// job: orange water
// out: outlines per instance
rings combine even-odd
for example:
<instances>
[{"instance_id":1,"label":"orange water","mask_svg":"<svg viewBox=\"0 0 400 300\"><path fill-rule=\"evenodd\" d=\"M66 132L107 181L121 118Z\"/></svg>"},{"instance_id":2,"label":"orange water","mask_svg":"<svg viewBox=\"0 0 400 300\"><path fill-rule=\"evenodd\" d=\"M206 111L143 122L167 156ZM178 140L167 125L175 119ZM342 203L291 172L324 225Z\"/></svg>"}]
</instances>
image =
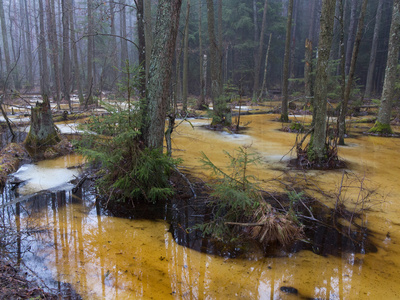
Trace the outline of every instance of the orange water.
<instances>
[{"instance_id":1,"label":"orange water","mask_svg":"<svg viewBox=\"0 0 400 300\"><path fill-rule=\"evenodd\" d=\"M348 174L349 182L354 182L354 178L365 178L364 185L378 190L385 198L376 195L372 210L366 214L365 221L370 229L375 232L374 240L379 252L368 254L344 254L340 257L323 257L306 250L286 257L265 258L257 257L252 260L222 258L197 252L176 244L168 231L169 225L164 221L130 220L96 215L94 205L87 202L72 204L56 209L47 208L31 216L31 220L52 227L48 235L39 237L45 245L39 255L45 259L45 263L56 280L68 282L86 299L300 299L306 297L325 299L399 299L400 269L400 208L398 179L400 174L399 139L389 139L365 136L346 140L349 146L341 147L339 153L349 164ZM292 148L297 135L278 131L282 124L271 121L278 116L268 115L242 116L241 122L250 122L248 131L241 135L231 135L208 131L198 126L209 122L205 120L191 120L194 129L187 123L181 124L173 134L174 156L184 158L183 164L189 171L205 178L208 173L204 172L198 159L202 151L219 166L224 166L227 160L222 150L233 151L239 146L252 145L251 149L261 156L263 162L251 171L263 181L264 188L274 188L273 183L266 180L282 175L290 154L281 162L280 158ZM337 191L342 175L342 171L325 172L321 171L308 171L305 176L316 179L325 191ZM346 193L346 204L352 208L358 192L355 188ZM280 286L291 286L298 289L300 296L288 295L280 291ZM328 205L333 205L333 199L324 199ZM299 170L291 173L300 174Z\"/></svg>"}]
</instances>

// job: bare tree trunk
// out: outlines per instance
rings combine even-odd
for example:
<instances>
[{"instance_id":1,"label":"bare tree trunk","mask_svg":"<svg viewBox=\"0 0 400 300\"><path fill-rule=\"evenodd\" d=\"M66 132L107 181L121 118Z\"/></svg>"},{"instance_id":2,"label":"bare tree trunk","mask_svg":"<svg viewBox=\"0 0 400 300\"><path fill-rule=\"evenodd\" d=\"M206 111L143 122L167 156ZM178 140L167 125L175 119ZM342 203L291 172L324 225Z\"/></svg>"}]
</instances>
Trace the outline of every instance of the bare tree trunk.
<instances>
[{"instance_id":1,"label":"bare tree trunk","mask_svg":"<svg viewBox=\"0 0 400 300\"><path fill-rule=\"evenodd\" d=\"M82 86L82 79L79 66L78 55L78 51L76 43L74 18L73 12L72 8L69 13L70 13L70 22L72 46L73 60L73 64L74 74L73 78L75 78L75 82L77 89L79 102L81 106L82 105L84 104L84 100ZM74 0L72 0L71 3L71 7L74 7Z\"/></svg>"},{"instance_id":2,"label":"bare tree trunk","mask_svg":"<svg viewBox=\"0 0 400 300\"><path fill-rule=\"evenodd\" d=\"M350 0L351 2L351 8L350 23L348 32L348 36L346 48L346 75L350 74L349 73L352 53L354 41L356 28L357 24L357 15L358 1L360 0Z\"/></svg>"},{"instance_id":3,"label":"bare tree trunk","mask_svg":"<svg viewBox=\"0 0 400 300\"><path fill-rule=\"evenodd\" d=\"M120 10L120 35L122 38L120 39L121 45L121 62L120 67L122 71L124 69L126 64L126 60L128 59L128 47L126 37L127 37L126 16L126 7L125 0L120 0L121 9Z\"/></svg>"},{"instance_id":4,"label":"bare tree trunk","mask_svg":"<svg viewBox=\"0 0 400 300\"><path fill-rule=\"evenodd\" d=\"M186 22L185 22L184 43L183 64L183 90L182 94L183 106L183 112L186 112L188 107L188 66L189 62L188 58L188 54L189 42L188 44L189 36L189 27L190 5L190 0L187 0Z\"/></svg>"},{"instance_id":5,"label":"bare tree trunk","mask_svg":"<svg viewBox=\"0 0 400 300\"><path fill-rule=\"evenodd\" d=\"M45 33L44 18L44 14L43 1L39 0L39 13L40 35L40 42L39 44L41 60L40 65L41 63L41 92L44 97L48 97L49 95L49 73L47 61L47 50L45 37L46 31Z\"/></svg>"},{"instance_id":6,"label":"bare tree trunk","mask_svg":"<svg viewBox=\"0 0 400 300\"><path fill-rule=\"evenodd\" d=\"M263 94L266 89L267 72L268 60L271 43L272 33L270 33L269 38L267 50L265 58L264 73L263 77L263 81L259 96L259 99L261 99Z\"/></svg>"},{"instance_id":7,"label":"bare tree trunk","mask_svg":"<svg viewBox=\"0 0 400 300\"><path fill-rule=\"evenodd\" d=\"M146 80L147 76L144 74L147 74L147 67L146 58L148 50L146 47L146 40L145 35L146 29L143 16L144 16L144 11L143 0L137 0L137 19L138 41L139 66L141 67L141 74L139 86L139 93L144 102L146 95Z\"/></svg>"},{"instance_id":8,"label":"bare tree trunk","mask_svg":"<svg viewBox=\"0 0 400 300\"><path fill-rule=\"evenodd\" d=\"M296 38L297 18L298 11L298 7L299 5L297 0L294 0L293 7L293 26L291 34L291 42L290 59L289 78L295 78L295 58ZM293 83L289 81L289 90L292 90Z\"/></svg>"},{"instance_id":9,"label":"bare tree trunk","mask_svg":"<svg viewBox=\"0 0 400 300\"><path fill-rule=\"evenodd\" d=\"M28 68L28 82L31 87L35 86L34 85L33 65L32 46L31 27L30 23L30 19L28 11L27 0L23 0L24 4L26 24L26 33L25 31L26 39L25 37L26 43L27 60Z\"/></svg>"},{"instance_id":10,"label":"bare tree trunk","mask_svg":"<svg viewBox=\"0 0 400 300\"><path fill-rule=\"evenodd\" d=\"M368 0L363 0L362 6L359 19L356 38L354 44L350 68L344 97L343 101L341 105L339 120L338 125L339 123L339 144L344 146L345 124L345 120L347 112L347 108L350 95L355 72L356 63L357 59L363 31L364 27L364 21Z\"/></svg>"},{"instance_id":11,"label":"bare tree trunk","mask_svg":"<svg viewBox=\"0 0 400 300\"><path fill-rule=\"evenodd\" d=\"M289 70L290 48L290 44L291 32L292 22L293 4L294 0L289 0L287 19L286 37L285 46L284 62L283 71L283 88L282 109L280 121L284 122L288 122L288 96L289 74Z\"/></svg>"},{"instance_id":12,"label":"bare tree trunk","mask_svg":"<svg viewBox=\"0 0 400 300\"><path fill-rule=\"evenodd\" d=\"M93 0L87 0L88 25L88 32L87 55L87 72L86 93L85 108L87 108L89 104L93 104L93 97L92 93L94 81L93 66L93 62L94 36L94 22L92 13L93 5Z\"/></svg>"},{"instance_id":13,"label":"bare tree trunk","mask_svg":"<svg viewBox=\"0 0 400 300\"><path fill-rule=\"evenodd\" d=\"M111 64L112 66L110 70L110 78L112 83L115 83L117 78L117 73L116 69L118 64L117 61L117 45L116 34L115 13L115 3L114 1L110 1L109 8L110 6L110 19L111 49ZM140 2L144 0L142 0L137 1ZM140 34L139 37L140 39Z\"/></svg>"},{"instance_id":14,"label":"bare tree trunk","mask_svg":"<svg viewBox=\"0 0 400 300\"><path fill-rule=\"evenodd\" d=\"M55 89L55 100L57 104L57 108L60 109L61 92L60 83L60 75L58 61L58 45L56 27L54 7L54 0L46 0L46 7L48 28L47 29L49 43L50 51L50 56L53 68L54 75Z\"/></svg>"},{"instance_id":15,"label":"bare tree trunk","mask_svg":"<svg viewBox=\"0 0 400 300\"><path fill-rule=\"evenodd\" d=\"M215 35L214 14L214 5L212 0L207 0L208 18L208 30L210 45L210 61L211 65L210 69L211 73L211 92L213 104L213 119L211 125L215 125L219 124L226 125L231 125L231 119L225 101L222 96L223 87L222 84L221 63L221 59L220 50L217 43Z\"/></svg>"},{"instance_id":16,"label":"bare tree trunk","mask_svg":"<svg viewBox=\"0 0 400 300\"><path fill-rule=\"evenodd\" d=\"M268 3L268 0L265 0L264 5L262 21L261 30L259 37L257 35L255 45L257 45L257 40L258 42L258 47L255 53L255 61L254 76L253 95L253 99L255 99L259 93L258 91L259 89L260 74L261 66L262 51L264 46L264 39L266 24L266 19ZM261 96L262 92L262 90L260 94Z\"/></svg>"},{"instance_id":17,"label":"bare tree trunk","mask_svg":"<svg viewBox=\"0 0 400 300\"><path fill-rule=\"evenodd\" d=\"M367 76L364 96L366 97L370 97L371 96L372 86L374 75L376 59L377 50L379 34L381 22L382 13L382 9L384 0L379 0L375 19L375 22L373 38L369 62L368 72Z\"/></svg>"},{"instance_id":18,"label":"bare tree trunk","mask_svg":"<svg viewBox=\"0 0 400 300\"><path fill-rule=\"evenodd\" d=\"M152 49L153 40L152 23L151 1L152 0L140 0L143 1L144 15L144 23L145 41L146 53L145 51L146 57L146 67L145 65L146 73L146 83L148 80L148 74L149 70L150 60Z\"/></svg>"},{"instance_id":19,"label":"bare tree trunk","mask_svg":"<svg viewBox=\"0 0 400 300\"><path fill-rule=\"evenodd\" d=\"M158 148L162 152L165 124L165 120L169 97L170 85L171 69L175 47L176 38L179 24L179 19L181 4L182 0L159 0L154 42L150 64L148 88L148 105L144 108L147 113L147 117L145 117L142 133L146 146L150 148Z\"/></svg>"},{"instance_id":20,"label":"bare tree trunk","mask_svg":"<svg viewBox=\"0 0 400 300\"><path fill-rule=\"evenodd\" d=\"M3 49L6 65L6 73L7 71L6 77L8 77L8 82L5 83L5 85L12 89L14 88L14 84L13 79L11 75L11 65L9 48L7 30L6 21L4 11L3 0L0 0L0 11L1 27L2 31Z\"/></svg>"},{"instance_id":21,"label":"bare tree trunk","mask_svg":"<svg viewBox=\"0 0 400 300\"><path fill-rule=\"evenodd\" d=\"M305 64L304 71L305 91L305 95L307 99L307 101L310 100L312 104L312 92L313 88L312 83L312 52L313 50L312 41L308 39L306 39L305 44Z\"/></svg>"},{"instance_id":22,"label":"bare tree trunk","mask_svg":"<svg viewBox=\"0 0 400 300\"><path fill-rule=\"evenodd\" d=\"M203 55L202 34L202 0L199 0L199 29L199 62L200 78L199 76L200 82L200 95L199 100L197 104L197 109L204 109L205 105L205 80L203 80L204 73L203 68L203 63L204 63L203 59ZM206 68L205 71L206 73Z\"/></svg>"},{"instance_id":23,"label":"bare tree trunk","mask_svg":"<svg viewBox=\"0 0 400 300\"><path fill-rule=\"evenodd\" d=\"M327 102L327 92L328 70L329 59L332 41L332 36L333 30L336 0L322 0L322 8L320 22L320 36L318 50L319 48L318 55L319 54L317 63L316 72L314 104L314 109L316 110L314 124L314 131L311 145L311 150L314 154L313 160L318 161L322 161L326 152L326 124Z\"/></svg>"},{"instance_id":24,"label":"bare tree trunk","mask_svg":"<svg viewBox=\"0 0 400 300\"><path fill-rule=\"evenodd\" d=\"M385 76L378 118L374 126L369 131L384 134L388 134L392 133L390 122L393 98L396 86L397 69L399 61L400 33L400 0L393 0L393 8L391 25L389 39L388 55L385 73Z\"/></svg>"},{"instance_id":25,"label":"bare tree trunk","mask_svg":"<svg viewBox=\"0 0 400 300\"><path fill-rule=\"evenodd\" d=\"M71 80L71 76L70 67L71 63L70 54L70 39L69 34L70 26L69 11L73 9L69 0L62 0L62 12L63 34L63 61L62 65L63 73L63 91L64 99L68 101L70 111L72 112L72 108L70 96Z\"/></svg>"}]
</instances>

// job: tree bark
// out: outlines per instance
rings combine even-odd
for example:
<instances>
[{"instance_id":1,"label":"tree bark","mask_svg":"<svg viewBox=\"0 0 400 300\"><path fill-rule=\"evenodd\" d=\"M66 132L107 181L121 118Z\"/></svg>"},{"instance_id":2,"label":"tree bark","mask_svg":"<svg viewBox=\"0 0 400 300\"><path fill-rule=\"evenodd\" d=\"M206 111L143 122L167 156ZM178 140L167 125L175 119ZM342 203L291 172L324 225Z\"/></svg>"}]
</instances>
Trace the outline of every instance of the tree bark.
<instances>
[{"instance_id":1,"label":"tree bark","mask_svg":"<svg viewBox=\"0 0 400 300\"><path fill-rule=\"evenodd\" d=\"M353 82L355 71L356 63L357 59L361 40L364 27L364 21L368 0L363 0L360 16L358 24L357 33L354 44L351 61L350 68L345 91L344 98L340 108L339 125L339 145L344 145L345 125L345 120L347 112L347 108L349 100Z\"/></svg>"},{"instance_id":2,"label":"tree bark","mask_svg":"<svg viewBox=\"0 0 400 300\"><path fill-rule=\"evenodd\" d=\"M139 94L144 102L146 95L147 70L147 62L146 60L147 52L151 52L146 48L146 39L145 34L146 30L145 28L144 11L143 0L137 0L137 20L138 42L138 49L139 65L141 69L141 75L139 81Z\"/></svg>"},{"instance_id":3,"label":"tree bark","mask_svg":"<svg viewBox=\"0 0 400 300\"><path fill-rule=\"evenodd\" d=\"M184 43L183 64L183 89L182 93L183 107L183 112L186 112L188 108L188 66L189 62L188 58L189 42L188 44L189 36L189 27L190 5L190 0L187 0L186 22L185 23Z\"/></svg>"},{"instance_id":4,"label":"tree bark","mask_svg":"<svg viewBox=\"0 0 400 300\"><path fill-rule=\"evenodd\" d=\"M259 44L255 53L255 61L254 76L253 95L253 99L255 99L259 93L259 84L260 76L261 64L262 52L264 45L264 39L266 24L266 19L268 3L268 0L265 0L264 5L262 21L260 35L255 38L255 45ZM263 92L261 91L260 95Z\"/></svg>"},{"instance_id":5,"label":"tree bark","mask_svg":"<svg viewBox=\"0 0 400 300\"><path fill-rule=\"evenodd\" d=\"M164 133L166 112L169 98L171 69L175 47L176 39L179 23L179 18L182 0L159 0L156 25L154 43L151 56L150 64L148 88L148 104L145 108L146 116L144 120L142 133L146 146L150 148L158 148L162 152Z\"/></svg>"},{"instance_id":6,"label":"tree bark","mask_svg":"<svg viewBox=\"0 0 400 300\"><path fill-rule=\"evenodd\" d=\"M350 23L348 33L348 37L346 47L346 75L348 75L350 70L351 60L352 53L355 36L356 27L357 25L357 16L358 0L351 0L351 8Z\"/></svg>"},{"instance_id":7,"label":"tree bark","mask_svg":"<svg viewBox=\"0 0 400 300\"><path fill-rule=\"evenodd\" d=\"M397 69L399 61L400 33L400 0L393 0L393 9L392 16L389 39L388 57L386 66L385 75L380 107L377 120L374 126L370 131L385 134L393 133L390 125L390 121L393 99L396 86Z\"/></svg>"},{"instance_id":8,"label":"tree bark","mask_svg":"<svg viewBox=\"0 0 400 300\"><path fill-rule=\"evenodd\" d=\"M290 48L290 44L291 32L292 22L293 4L294 0L289 0L288 8L287 21L286 35L285 46L284 60L283 71L283 88L282 109L280 121L284 122L288 122L288 96L289 74L289 70Z\"/></svg>"},{"instance_id":9,"label":"tree bark","mask_svg":"<svg viewBox=\"0 0 400 300\"><path fill-rule=\"evenodd\" d=\"M152 21L151 0L140 0L143 1L144 17L144 24L145 42L146 52L145 50L146 60L146 64L145 68L146 72L146 82L148 81L149 69L153 42Z\"/></svg>"},{"instance_id":10,"label":"tree bark","mask_svg":"<svg viewBox=\"0 0 400 300\"><path fill-rule=\"evenodd\" d=\"M70 98L71 78L70 67L71 63L70 54L70 40L69 33L70 27L69 10L73 10L71 4L69 0L62 0L62 13L63 35L63 61L62 65L63 75L63 91L64 99L68 102L70 111L72 111L71 99Z\"/></svg>"},{"instance_id":11,"label":"tree bark","mask_svg":"<svg viewBox=\"0 0 400 300\"><path fill-rule=\"evenodd\" d=\"M265 58L264 71L262 86L260 91L259 98L260 99L261 99L263 94L266 89L267 73L268 61L270 49L272 36L272 33L270 33L269 38L268 45Z\"/></svg>"},{"instance_id":12,"label":"tree bark","mask_svg":"<svg viewBox=\"0 0 400 300\"><path fill-rule=\"evenodd\" d=\"M6 21L4 11L3 0L0 0L0 11L1 27L2 31L3 49L5 59L6 67L6 71L7 73L5 77L8 77L8 82L5 83L5 86L10 87L8 88L13 89L14 87L13 77L11 75L11 65L9 48L7 30Z\"/></svg>"},{"instance_id":13,"label":"tree bark","mask_svg":"<svg viewBox=\"0 0 400 300\"><path fill-rule=\"evenodd\" d=\"M126 38L127 38L126 14L126 5L125 0L120 0L120 6L121 4L120 13L120 36L122 37L120 40L121 54L120 58L121 56L120 66L121 70L125 69L126 61L128 58L128 47Z\"/></svg>"},{"instance_id":14,"label":"tree bark","mask_svg":"<svg viewBox=\"0 0 400 300\"><path fill-rule=\"evenodd\" d=\"M70 13L70 19L71 37L72 47L74 76L73 77L75 80L76 88L77 86L78 97L80 105L84 105L84 100L82 86L82 77L80 71L78 56L78 51L76 41L75 32L75 28L73 10L71 9L69 13ZM74 7L74 0L71 0L71 7Z\"/></svg>"},{"instance_id":15,"label":"tree bark","mask_svg":"<svg viewBox=\"0 0 400 300\"><path fill-rule=\"evenodd\" d=\"M23 0L24 4L26 24L26 33L25 31L26 39L26 50L27 54L28 74L28 82L30 87L34 87L33 63L32 46L31 27L29 13L27 4L28 0Z\"/></svg>"},{"instance_id":16,"label":"tree bark","mask_svg":"<svg viewBox=\"0 0 400 300\"><path fill-rule=\"evenodd\" d=\"M46 0L46 4L47 22L48 26L47 30L50 52L50 58L52 63L54 75L55 91L55 100L57 104L57 108L60 109L61 92L60 83L60 76L58 60L58 45L56 27L54 7L54 0Z\"/></svg>"},{"instance_id":17,"label":"tree bark","mask_svg":"<svg viewBox=\"0 0 400 300\"><path fill-rule=\"evenodd\" d=\"M318 50L318 55L319 53L316 69L316 75L314 97L315 120L313 121L314 125L314 132L312 137L311 150L314 154L313 158L317 161L322 161L326 152L326 130L327 96L328 66L332 40L336 0L322 0L322 6L320 22L320 36Z\"/></svg>"},{"instance_id":18,"label":"tree bark","mask_svg":"<svg viewBox=\"0 0 400 300\"><path fill-rule=\"evenodd\" d=\"M199 25L198 29L199 33L199 71L200 91L200 95L199 100L197 104L197 109L204 109L205 107L205 80L203 80L204 73L203 68L203 63L204 63L203 58L203 54L202 33L202 0L199 0ZM206 74L207 70L205 67L205 72Z\"/></svg>"},{"instance_id":19,"label":"tree bark","mask_svg":"<svg viewBox=\"0 0 400 300\"><path fill-rule=\"evenodd\" d=\"M39 0L39 12L40 36L39 40L40 40L39 46L40 50L41 63L40 61L41 67L41 93L46 97L48 97L49 93L49 77L47 59L47 50L45 37L46 31L45 33L44 18L44 14L43 1Z\"/></svg>"},{"instance_id":20,"label":"tree bark","mask_svg":"<svg viewBox=\"0 0 400 300\"><path fill-rule=\"evenodd\" d=\"M312 104L313 89L312 82L312 54L313 50L312 41L308 39L306 39L305 44L305 62L304 71L305 91L305 95L307 99L307 101L310 100Z\"/></svg>"},{"instance_id":21,"label":"tree bark","mask_svg":"<svg viewBox=\"0 0 400 300\"><path fill-rule=\"evenodd\" d=\"M93 63L94 35L94 18L92 14L93 4L93 0L87 0L88 25L88 32L87 55L87 70L86 93L85 108L87 108L89 104L93 104L93 97L92 93L94 81L93 67Z\"/></svg>"},{"instance_id":22,"label":"tree bark","mask_svg":"<svg viewBox=\"0 0 400 300\"><path fill-rule=\"evenodd\" d=\"M374 31L371 49L368 71L367 76L364 96L366 97L370 97L371 96L375 67L377 50L379 34L381 22L382 13L382 9L384 0L379 0L377 9L376 13Z\"/></svg>"},{"instance_id":23,"label":"tree bark","mask_svg":"<svg viewBox=\"0 0 400 300\"><path fill-rule=\"evenodd\" d=\"M222 84L222 79L221 56L220 52L215 35L214 14L214 5L212 0L207 0L207 9L208 29L210 48L210 60L211 68L210 66L211 76L211 96L213 104L213 119L211 125L215 125L219 124L228 126L231 125L231 119L229 111L228 113L229 108L227 108L225 101L222 96L223 87Z\"/></svg>"}]
</instances>

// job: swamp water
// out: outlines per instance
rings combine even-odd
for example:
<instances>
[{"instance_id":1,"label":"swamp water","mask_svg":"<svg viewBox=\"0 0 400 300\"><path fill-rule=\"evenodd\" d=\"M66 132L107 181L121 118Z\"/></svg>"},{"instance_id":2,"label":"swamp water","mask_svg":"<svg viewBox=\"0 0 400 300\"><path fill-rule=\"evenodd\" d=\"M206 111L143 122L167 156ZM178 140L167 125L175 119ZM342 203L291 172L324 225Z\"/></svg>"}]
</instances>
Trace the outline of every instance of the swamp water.
<instances>
[{"instance_id":1,"label":"swamp water","mask_svg":"<svg viewBox=\"0 0 400 300\"><path fill-rule=\"evenodd\" d=\"M178 245L169 231L169 225L166 221L132 220L117 218L104 215L96 204L95 197L91 190L84 187L74 193L66 186L59 192L55 186L52 193L39 194L27 201L1 209L3 218L16 225L19 231L34 228L20 243L22 266L39 275L44 285L62 292L72 288L85 299L301 299L400 299L400 219L400 189L398 183L400 164L398 153L400 139L388 139L366 136L346 140L350 146L340 148L339 153L349 164L347 172L365 179L364 185L378 190L383 195L366 215L364 222L374 233L373 240L378 249L377 253L344 253L339 256L321 256L307 250L280 257L264 257L255 253L252 259L230 259L203 253ZM274 189L274 182L268 180L282 175L290 155L279 161L293 146L296 135L278 131L281 127L280 123L271 121L277 116L268 115L242 116L242 122L251 122L247 131L242 135L232 135L208 131L200 127L207 120L192 120L193 128L185 122L173 133L173 147L175 155L184 159L184 164L191 172L206 177L198 160L201 150L220 167L226 165L227 160L222 150L231 152L239 146L252 144L251 150L262 156L262 163L251 171L262 180L263 189ZM332 191L338 190L343 170L329 172L309 171L307 176L316 179L323 190ZM38 167L65 168L80 164L80 156L69 156L55 160L38 163ZM2 204L15 198L14 192L6 188L2 196ZM284 286L297 288L298 294L288 294L280 289ZM346 195L348 199L357 197L358 191L350 189ZM334 199L325 199L327 205L334 206ZM290 171L295 175L304 176L298 171Z\"/></svg>"}]
</instances>

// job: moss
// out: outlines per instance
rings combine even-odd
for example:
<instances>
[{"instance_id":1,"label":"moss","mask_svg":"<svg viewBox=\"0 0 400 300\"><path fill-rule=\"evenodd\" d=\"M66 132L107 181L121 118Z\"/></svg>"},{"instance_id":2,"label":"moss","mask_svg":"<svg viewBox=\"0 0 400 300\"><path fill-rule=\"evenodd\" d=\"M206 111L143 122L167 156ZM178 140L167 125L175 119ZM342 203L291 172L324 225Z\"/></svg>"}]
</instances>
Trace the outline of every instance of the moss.
<instances>
[{"instance_id":1,"label":"moss","mask_svg":"<svg viewBox=\"0 0 400 300\"><path fill-rule=\"evenodd\" d=\"M304 127L301 123L297 122L293 122L292 124L291 122L290 129L292 131L299 132L303 132L305 128Z\"/></svg>"},{"instance_id":2,"label":"moss","mask_svg":"<svg viewBox=\"0 0 400 300\"><path fill-rule=\"evenodd\" d=\"M392 134L393 132L391 128L390 124L384 124L378 121L376 121L374 125L369 131L370 133L387 134Z\"/></svg>"}]
</instances>

